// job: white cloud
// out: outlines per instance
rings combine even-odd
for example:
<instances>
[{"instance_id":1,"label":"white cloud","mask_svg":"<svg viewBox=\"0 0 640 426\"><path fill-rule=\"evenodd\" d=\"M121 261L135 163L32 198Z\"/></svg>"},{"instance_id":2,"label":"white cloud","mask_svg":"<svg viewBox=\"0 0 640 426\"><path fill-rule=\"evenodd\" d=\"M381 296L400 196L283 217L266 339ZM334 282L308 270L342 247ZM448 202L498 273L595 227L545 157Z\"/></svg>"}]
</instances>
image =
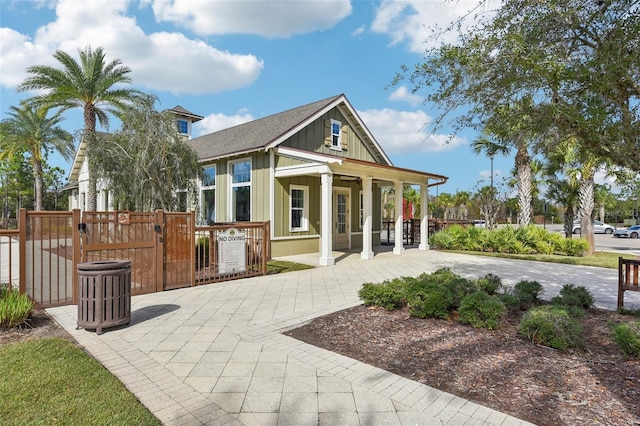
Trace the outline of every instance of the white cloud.
<instances>
[{"instance_id":1,"label":"white cloud","mask_svg":"<svg viewBox=\"0 0 640 426\"><path fill-rule=\"evenodd\" d=\"M25 69L30 66L42 64L58 66L52 55L56 49L63 50L77 57L76 51L88 45L95 47L102 46L106 51L108 61L118 58L132 70L131 76L136 85L155 90L176 93L199 94L214 93L246 86L256 80L264 66L263 62L254 56L237 54L219 50L201 41L187 38L183 34L162 32L147 34L137 25L135 18L127 15L128 1L98 0L83 2L72 0L60 0L56 5L56 20L39 28L32 39L29 35L21 34L9 28L0 28L0 61L3 65L0 84L12 88L26 77Z\"/></svg>"},{"instance_id":2,"label":"white cloud","mask_svg":"<svg viewBox=\"0 0 640 426\"><path fill-rule=\"evenodd\" d=\"M438 152L452 150L460 146L466 146L466 140L457 136L441 134L433 134L428 130L432 118L422 111L400 111L385 108L380 110L372 110L358 111L361 117L387 154L394 154L428 152Z\"/></svg>"},{"instance_id":3,"label":"white cloud","mask_svg":"<svg viewBox=\"0 0 640 426\"><path fill-rule=\"evenodd\" d=\"M304 34L331 28L351 13L352 9L350 0L312 1L279 1L265 0L243 1L179 0L148 0L144 3L150 3L158 21L170 22L189 29L200 35L225 34L253 34L271 38L287 38L297 34Z\"/></svg>"},{"instance_id":4,"label":"white cloud","mask_svg":"<svg viewBox=\"0 0 640 426\"><path fill-rule=\"evenodd\" d=\"M207 116L202 120L194 124L194 135L195 137L204 135L228 128L254 120L252 115L243 110L235 114L230 116L219 113L220 114L211 114Z\"/></svg>"},{"instance_id":5,"label":"white cloud","mask_svg":"<svg viewBox=\"0 0 640 426\"><path fill-rule=\"evenodd\" d=\"M408 103L413 106L416 106L422 102L423 98L421 96L411 93L405 86L401 86L389 95L389 100L394 101L403 101Z\"/></svg>"},{"instance_id":6,"label":"white cloud","mask_svg":"<svg viewBox=\"0 0 640 426\"><path fill-rule=\"evenodd\" d=\"M406 41L411 51L418 53L424 53L426 46L425 41L436 35L439 42L454 43L458 35L453 31L441 32L455 20L466 16L465 25L471 24L474 19L491 16L493 7L500 3L496 0L383 0L377 10L371 28L374 32L386 34L391 38L391 43L395 44Z\"/></svg>"}]
</instances>

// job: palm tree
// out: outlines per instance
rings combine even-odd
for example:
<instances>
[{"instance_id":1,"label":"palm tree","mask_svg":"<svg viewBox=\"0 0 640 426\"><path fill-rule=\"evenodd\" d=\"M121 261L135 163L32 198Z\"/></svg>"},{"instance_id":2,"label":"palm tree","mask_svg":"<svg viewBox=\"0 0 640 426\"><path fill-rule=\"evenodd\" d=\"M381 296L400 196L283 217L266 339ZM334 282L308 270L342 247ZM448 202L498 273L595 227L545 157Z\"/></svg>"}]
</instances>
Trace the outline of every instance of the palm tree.
<instances>
[{"instance_id":1,"label":"palm tree","mask_svg":"<svg viewBox=\"0 0 640 426\"><path fill-rule=\"evenodd\" d=\"M83 140L87 145L87 157L89 169L88 210L96 210L96 181L92 159L90 155L92 144L96 143L96 120L104 127L108 128L109 119L107 113L117 115L143 94L136 90L113 86L131 83L129 68L124 66L118 58L106 64L104 50L100 47L94 50L88 45L83 51L79 50L79 62L64 51L58 50L52 55L62 65L62 69L41 65L29 67L26 71L30 76L17 87L18 92L44 89L45 93L37 98L37 104L58 108L63 111L73 108L82 108L84 120Z\"/></svg>"},{"instance_id":2,"label":"palm tree","mask_svg":"<svg viewBox=\"0 0 640 426\"><path fill-rule=\"evenodd\" d=\"M60 111L47 118L49 110L46 106L35 107L28 102L22 102L20 107L10 106L9 118L3 120L0 126L0 160L7 159L15 155L20 155L24 152L29 153L35 184L35 210L42 211L43 187L43 164L48 153L55 151L59 153L67 160L73 158L74 148L72 135L56 125L63 119Z\"/></svg>"}]
</instances>

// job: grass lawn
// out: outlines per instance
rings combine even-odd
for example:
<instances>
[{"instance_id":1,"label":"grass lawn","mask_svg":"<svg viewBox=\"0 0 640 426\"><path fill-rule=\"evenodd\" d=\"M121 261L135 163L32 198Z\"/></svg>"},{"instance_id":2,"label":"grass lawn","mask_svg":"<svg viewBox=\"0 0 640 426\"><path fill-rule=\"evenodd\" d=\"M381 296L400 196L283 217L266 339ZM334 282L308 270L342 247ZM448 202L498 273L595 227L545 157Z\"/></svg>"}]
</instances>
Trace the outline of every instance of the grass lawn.
<instances>
[{"instance_id":1,"label":"grass lawn","mask_svg":"<svg viewBox=\"0 0 640 426\"><path fill-rule=\"evenodd\" d=\"M296 271L309 269L313 269L313 266L292 262L286 261L282 261L274 260L267 263L267 269L269 274L276 274Z\"/></svg>"},{"instance_id":2,"label":"grass lawn","mask_svg":"<svg viewBox=\"0 0 640 426\"><path fill-rule=\"evenodd\" d=\"M461 251L455 251L451 250L450 252L473 255L515 259L556 263L607 268L618 269L618 258L622 257L626 259L637 259L637 256L610 252L597 252L592 256L571 256L549 255L524 255L489 252Z\"/></svg>"},{"instance_id":3,"label":"grass lawn","mask_svg":"<svg viewBox=\"0 0 640 426\"><path fill-rule=\"evenodd\" d=\"M121 382L81 349L68 341L60 338L32 339L31 340L0 346L0 417L3 425L47 425L51 424L80 425L160 425L158 419L128 391Z\"/></svg>"}]
</instances>

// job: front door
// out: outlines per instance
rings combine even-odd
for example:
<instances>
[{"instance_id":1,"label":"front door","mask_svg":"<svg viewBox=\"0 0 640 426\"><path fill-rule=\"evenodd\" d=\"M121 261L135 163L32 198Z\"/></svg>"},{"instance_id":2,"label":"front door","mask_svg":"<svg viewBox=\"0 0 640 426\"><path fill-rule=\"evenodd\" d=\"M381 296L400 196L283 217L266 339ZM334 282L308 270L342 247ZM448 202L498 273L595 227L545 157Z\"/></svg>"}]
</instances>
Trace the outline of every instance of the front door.
<instances>
[{"instance_id":1,"label":"front door","mask_svg":"<svg viewBox=\"0 0 640 426\"><path fill-rule=\"evenodd\" d=\"M335 189L333 195L333 250L343 250L349 248L350 218L350 208L349 191L342 189Z\"/></svg>"}]
</instances>

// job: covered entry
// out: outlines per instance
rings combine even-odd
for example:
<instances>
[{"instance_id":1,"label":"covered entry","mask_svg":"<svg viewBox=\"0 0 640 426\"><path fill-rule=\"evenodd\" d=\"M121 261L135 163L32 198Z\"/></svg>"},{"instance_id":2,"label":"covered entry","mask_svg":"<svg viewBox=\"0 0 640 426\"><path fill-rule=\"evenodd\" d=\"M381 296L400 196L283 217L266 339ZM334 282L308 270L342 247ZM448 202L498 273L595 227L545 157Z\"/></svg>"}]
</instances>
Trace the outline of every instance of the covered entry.
<instances>
[{"instance_id":1,"label":"covered entry","mask_svg":"<svg viewBox=\"0 0 640 426\"><path fill-rule=\"evenodd\" d=\"M343 188L335 188L333 196L333 250L345 250L350 248L350 218L351 214L350 207L350 190Z\"/></svg>"}]
</instances>

